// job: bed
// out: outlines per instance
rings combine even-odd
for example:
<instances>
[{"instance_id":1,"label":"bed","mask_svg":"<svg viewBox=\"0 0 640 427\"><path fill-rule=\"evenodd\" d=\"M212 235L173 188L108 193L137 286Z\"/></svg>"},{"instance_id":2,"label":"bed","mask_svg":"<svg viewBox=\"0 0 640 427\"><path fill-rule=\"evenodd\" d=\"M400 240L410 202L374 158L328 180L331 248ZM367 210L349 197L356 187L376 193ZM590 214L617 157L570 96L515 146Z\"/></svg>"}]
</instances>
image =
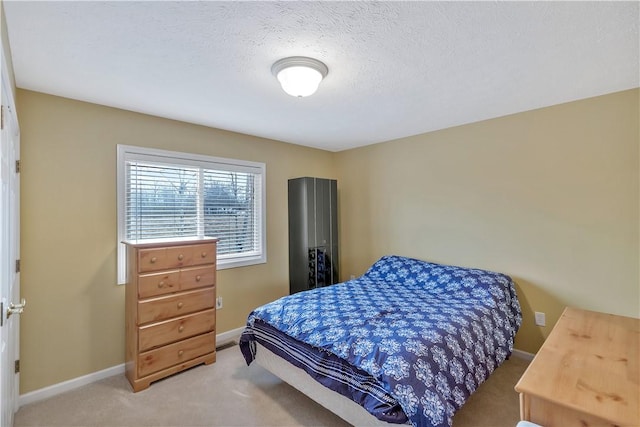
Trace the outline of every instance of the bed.
<instances>
[{"instance_id":1,"label":"bed","mask_svg":"<svg viewBox=\"0 0 640 427\"><path fill-rule=\"evenodd\" d=\"M453 415L487 377L511 355L515 335L523 320L513 281L509 276L491 271L437 264L391 254L376 261L363 276L346 282L290 295L260 307L250 314L238 344L248 365L255 360L353 425L374 425L411 424L418 427L451 427Z\"/></svg>"}]
</instances>

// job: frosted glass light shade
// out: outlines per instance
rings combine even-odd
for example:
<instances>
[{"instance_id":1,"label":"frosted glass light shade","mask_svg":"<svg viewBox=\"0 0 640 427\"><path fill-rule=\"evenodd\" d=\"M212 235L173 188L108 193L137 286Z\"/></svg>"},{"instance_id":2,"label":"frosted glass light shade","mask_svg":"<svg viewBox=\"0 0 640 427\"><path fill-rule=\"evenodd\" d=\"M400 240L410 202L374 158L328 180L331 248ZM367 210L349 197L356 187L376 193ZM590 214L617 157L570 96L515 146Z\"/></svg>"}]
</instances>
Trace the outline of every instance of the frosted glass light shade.
<instances>
[{"instance_id":1,"label":"frosted glass light shade","mask_svg":"<svg viewBox=\"0 0 640 427\"><path fill-rule=\"evenodd\" d=\"M321 81L328 74L328 69L325 64L315 59L304 57L289 57L277 61L272 67L272 72L277 78L285 92L292 96L299 97L303 97L311 95L316 92Z\"/></svg>"},{"instance_id":2,"label":"frosted glass light shade","mask_svg":"<svg viewBox=\"0 0 640 427\"><path fill-rule=\"evenodd\" d=\"M323 76L316 70L311 68L300 66L295 66L293 67L285 68L277 74L277 78L285 92L291 96L302 97L308 96L316 92Z\"/></svg>"}]
</instances>

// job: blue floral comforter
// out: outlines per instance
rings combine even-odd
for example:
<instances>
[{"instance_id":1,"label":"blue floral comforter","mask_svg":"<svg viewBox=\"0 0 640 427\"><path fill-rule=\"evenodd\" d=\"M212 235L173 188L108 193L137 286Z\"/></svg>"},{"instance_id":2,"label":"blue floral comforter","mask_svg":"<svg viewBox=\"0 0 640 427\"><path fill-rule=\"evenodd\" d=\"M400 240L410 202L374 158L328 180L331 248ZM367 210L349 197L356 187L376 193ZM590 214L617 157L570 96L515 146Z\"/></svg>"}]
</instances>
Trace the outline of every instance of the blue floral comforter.
<instances>
[{"instance_id":1,"label":"blue floral comforter","mask_svg":"<svg viewBox=\"0 0 640 427\"><path fill-rule=\"evenodd\" d=\"M249 315L248 324L240 343L246 358L252 337L250 328L256 321L263 322L297 340L342 359L356 368L369 374L399 403L413 426L438 427L451 426L453 415L477 388L511 354L515 335L523 320L513 281L506 275L489 271L436 264L398 256L385 256L378 261L360 278L331 286L290 295L258 308Z\"/></svg>"}]
</instances>

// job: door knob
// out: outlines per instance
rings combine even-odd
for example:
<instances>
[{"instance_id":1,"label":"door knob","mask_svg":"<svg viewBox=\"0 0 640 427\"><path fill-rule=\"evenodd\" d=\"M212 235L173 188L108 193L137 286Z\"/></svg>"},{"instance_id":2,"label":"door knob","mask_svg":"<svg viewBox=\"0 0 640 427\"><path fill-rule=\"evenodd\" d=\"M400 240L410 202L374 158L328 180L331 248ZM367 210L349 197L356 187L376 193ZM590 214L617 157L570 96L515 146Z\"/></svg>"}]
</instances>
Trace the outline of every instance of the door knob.
<instances>
[{"instance_id":1,"label":"door knob","mask_svg":"<svg viewBox=\"0 0 640 427\"><path fill-rule=\"evenodd\" d=\"M7 309L7 318L8 318L13 314L20 314L23 312L24 308L26 305L26 300L22 297L20 304L18 304L10 303L8 308Z\"/></svg>"}]
</instances>

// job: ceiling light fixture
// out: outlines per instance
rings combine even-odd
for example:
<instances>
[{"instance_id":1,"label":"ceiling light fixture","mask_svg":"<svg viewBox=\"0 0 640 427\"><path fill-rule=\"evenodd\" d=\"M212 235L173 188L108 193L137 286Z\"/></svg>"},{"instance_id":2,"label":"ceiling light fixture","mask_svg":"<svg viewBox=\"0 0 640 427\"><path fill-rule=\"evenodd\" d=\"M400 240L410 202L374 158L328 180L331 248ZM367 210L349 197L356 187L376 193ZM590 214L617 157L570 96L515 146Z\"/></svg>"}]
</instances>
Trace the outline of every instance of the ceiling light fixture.
<instances>
[{"instance_id":1,"label":"ceiling light fixture","mask_svg":"<svg viewBox=\"0 0 640 427\"><path fill-rule=\"evenodd\" d=\"M325 64L315 59L307 57L296 56L281 59L274 63L271 70L278 80L286 93L292 96L299 97L303 97L311 95L316 92L321 81L328 73L328 69Z\"/></svg>"}]
</instances>

